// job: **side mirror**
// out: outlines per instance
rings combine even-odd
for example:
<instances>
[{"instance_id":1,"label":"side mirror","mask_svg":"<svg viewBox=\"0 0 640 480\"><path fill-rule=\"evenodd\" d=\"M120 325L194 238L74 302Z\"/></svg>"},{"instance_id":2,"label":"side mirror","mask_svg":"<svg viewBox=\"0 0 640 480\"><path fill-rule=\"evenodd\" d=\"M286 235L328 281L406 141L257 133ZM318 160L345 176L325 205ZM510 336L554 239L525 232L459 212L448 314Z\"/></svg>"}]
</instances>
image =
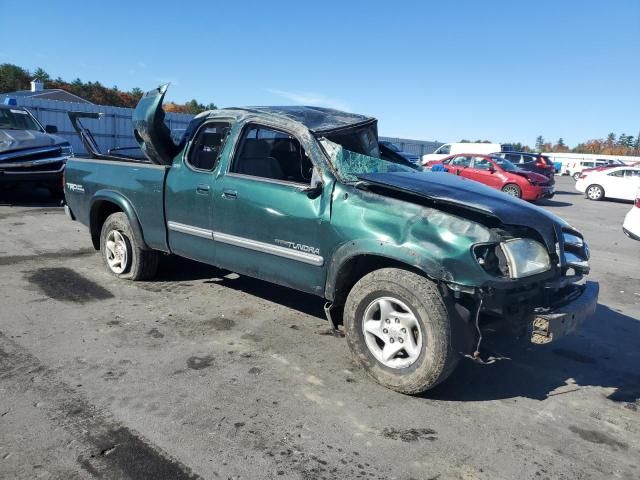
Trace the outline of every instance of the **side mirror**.
<instances>
[{"instance_id":1,"label":"side mirror","mask_svg":"<svg viewBox=\"0 0 640 480\"><path fill-rule=\"evenodd\" d=\"M496 168L492 165L490 165L489 168L489 172L492 174L496 172Z\"/></svg>"},{"instance_id":2,"label":"side mirror","mask_svg":"<svg viewBox=\"0 0 640 480\"><path fill-rule=\"evenodd\" d=\"M46 125L45 128L45 132L49 134L56 134L58 131L57 126L53 125Z\"/></svg>"}]
</instances>

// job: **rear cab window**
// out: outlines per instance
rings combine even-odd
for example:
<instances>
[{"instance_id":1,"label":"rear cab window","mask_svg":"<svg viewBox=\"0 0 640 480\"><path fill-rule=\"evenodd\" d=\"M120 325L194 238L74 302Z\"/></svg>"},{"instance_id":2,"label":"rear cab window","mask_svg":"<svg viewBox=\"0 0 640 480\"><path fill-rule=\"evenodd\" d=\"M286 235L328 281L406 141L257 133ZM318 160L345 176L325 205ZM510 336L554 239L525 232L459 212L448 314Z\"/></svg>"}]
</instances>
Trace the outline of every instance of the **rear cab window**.
<instances>
[{"instance_id":1,"label":"rear cab window","mask_svg":"<svg viewBox=\"0 0 640 480\"><path fill-rule=\"evenodd\" d=\"M198 131L185 159L186 163L193 169L208 172L214 170L219 161L220 155L231 126L228 122L213 122L209 123L205 123Z\"/></svg>"}]
</instances>

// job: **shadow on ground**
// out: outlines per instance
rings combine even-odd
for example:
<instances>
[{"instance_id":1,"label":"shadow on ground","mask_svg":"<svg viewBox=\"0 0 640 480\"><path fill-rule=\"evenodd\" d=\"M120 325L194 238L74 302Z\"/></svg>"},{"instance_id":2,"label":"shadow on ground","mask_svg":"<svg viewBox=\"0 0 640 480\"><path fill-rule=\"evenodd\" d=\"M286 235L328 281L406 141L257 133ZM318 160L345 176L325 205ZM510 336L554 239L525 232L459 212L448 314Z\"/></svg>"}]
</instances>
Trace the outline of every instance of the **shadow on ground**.
<instances>
[{"instance_id":1,"label":"shadow on ground","mask_svg":"<svg viewBox=\"0 0 640 480\"><path fill-rule=\"evenodd\" d=\"M252 295L293 309L318 318L325 319L323 307L325 301L319 297L274 284L268 282L237 274L205 264L172 255L162 257L158 274L150 283L203 280L207 283L215 283L236 290L245 292Z\"/></svg>"},{"instance_id":2,"label":"shadow on ground","mask_svg":"<svg viewBox=\"0 0 640 480\"><path fill-rule=\"evenodd\" d=\"M62 204L62 196L58 195L52 195L47 188L39 187L28 184L12 187L0 184L0 206L29 207L38 207L42 208L51 207L60 207Z\"/></svg>"},{"instance_id":3,"label":"shadow on ground","mask_svg":"<svg viewBox=\"0 0 640 480\"><path fill-rule=\"evenodd\" d=\"M579 332L544 346L531 345L506 353L512 360L505 360L489 365L479 365L463 358L454 374L447 381L425 394L425 398L453 401L475 401L527 397L541 400L549 396L569 394L583 387L592 386L615 389L608 398L614 401L634 402L640 399L640 373L637 367L640 363L640 321L599 304L596 313ZM325 319L322 298L269 283L177 257L164 257L161 271L155 282L168 282L202 280L247 293L321 319ZM489 350L492 346L490 340L485 344ZM493 350L492 354L505 352Z\"/></svg>"},{"instance_id":4,"label":"shadow on ground","mask_svg":"<svg viewBox=\"0 0 640 480\"><path fill-rule=\"evenodd\" d=\"M500 361L491 365L481 365L466 361L461 362L458 368L448 380L423 396L427 398L454 401L471 401L504 399L516 397L525 397L542 400L550 396L570 394L585 387L593 386L614 389L608 396L610 400L624 402L637 402L640 398L640 373L637 367L640 363L640 321L599 304L596 313L583 327L581 331L560 339L555 343L542 346L529 345L510 354L511 360Z\"/></svg>"}]
</instances>

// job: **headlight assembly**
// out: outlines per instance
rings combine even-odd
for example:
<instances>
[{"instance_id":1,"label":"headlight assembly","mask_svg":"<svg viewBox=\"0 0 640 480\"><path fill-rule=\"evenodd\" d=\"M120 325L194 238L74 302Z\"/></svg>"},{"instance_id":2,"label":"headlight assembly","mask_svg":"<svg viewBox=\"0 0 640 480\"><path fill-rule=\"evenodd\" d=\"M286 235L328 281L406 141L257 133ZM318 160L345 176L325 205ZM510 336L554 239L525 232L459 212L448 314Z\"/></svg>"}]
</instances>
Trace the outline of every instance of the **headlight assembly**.
<instances>
[{"instance_id":1,"label":"headlight assembly","mask_svg":"<svg viewBox=\"0 0 640 480\"><path fill-rule=\"evenodd\" d=\"M60 154L63 156L72 156L73 154L73 150L71 145L69 144L65 144L67 145L60 145Z\"/></svg>"},{"instance_id":2,"label":"headlight assembly","mask_svg":"<svg viewBox=\"0 0 640 480\"><path fill-rule=\"evenodd\" d=\"M508 276L511 278L520 278L534 275L549 270L551 267L549 256L544 246L535 240L518 238L505 241L500 243L500 248L505 257L508 267Z\"/></svg>"}]
</instances>

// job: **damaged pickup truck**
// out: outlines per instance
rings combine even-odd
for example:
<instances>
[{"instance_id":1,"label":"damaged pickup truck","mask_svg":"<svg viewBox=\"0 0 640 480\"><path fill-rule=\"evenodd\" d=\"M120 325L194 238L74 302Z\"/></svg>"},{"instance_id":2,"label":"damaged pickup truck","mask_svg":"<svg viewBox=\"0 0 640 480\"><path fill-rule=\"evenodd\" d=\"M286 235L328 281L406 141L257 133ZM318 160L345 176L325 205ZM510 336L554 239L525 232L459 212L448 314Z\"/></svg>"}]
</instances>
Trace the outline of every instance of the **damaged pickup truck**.
<instances>
[{"instance_id":1,"label":"damaged pickup truck","mask_svg":"<svg viewBox=\"0 0 640 480\"><path fill-rule=\"evenodd\" d=\"M463 355L480 361L479 346L484 328L501 326L515 338L528 335L534 343L545 343L571 331L593 313L597 305L598 284L582 280L589 271L589 250L580 232L549 212L479 184L453 176L424 172L380 148L375 118L314 107L263 107L222 109L203 113L193 119L178 146L171 140L161 105L167 87L161 87L144 95L133 114L135 136L149 162L105 155L92 148L90 132L79 123L79 132L93 158L73 158L68 162L65 182L68 215L88 226L94 247L101 250L106 269L118 277L134 280L150 279L156 271L159 254L176 254L325 298L327 316L334 329L342 321L352 356L379 384L410 395L432 388L449 376Z\"/></svg>"},{"instance_id":2,"label":"damaged pickup truck","mask_svg":"<svg viewBox=\"0 0 640 480\"><path fill-rule=\"evenodd\" d=\"M52 134L57 133L57 127L50 125L43 127L33 115L25 108L13 105L2 104L0 108L0 184L4 189L20 184L26 183L44 185L55 195L62 194L62 177L65 164L67 159L72 153L71 145L65 139Z\"/></svg>"}]
</instances>

